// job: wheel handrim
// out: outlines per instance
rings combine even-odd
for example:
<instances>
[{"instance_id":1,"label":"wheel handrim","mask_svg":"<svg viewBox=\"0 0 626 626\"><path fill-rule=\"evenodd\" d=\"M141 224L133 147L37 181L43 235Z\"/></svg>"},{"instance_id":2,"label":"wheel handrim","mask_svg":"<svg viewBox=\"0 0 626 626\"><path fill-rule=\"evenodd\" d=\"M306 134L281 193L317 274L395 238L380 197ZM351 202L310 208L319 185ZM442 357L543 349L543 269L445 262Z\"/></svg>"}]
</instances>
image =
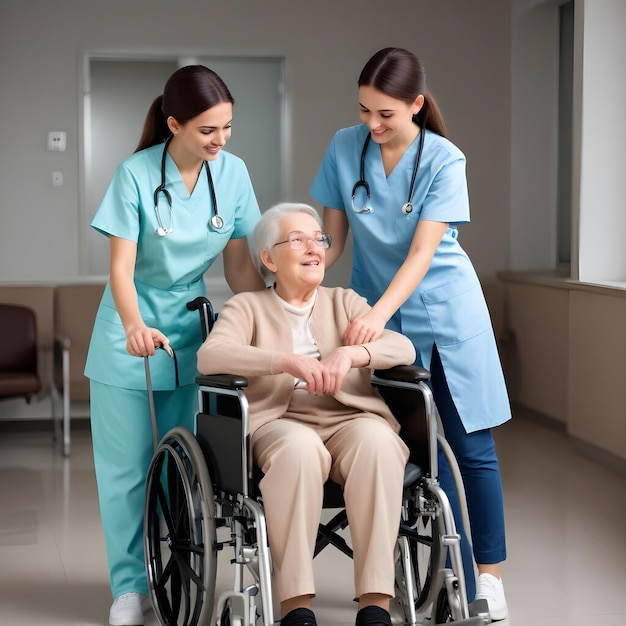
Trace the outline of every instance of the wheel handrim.
<instances>
[{"instance_id":1,"label":"wheel handrim","mask_svg":"<svg viewBox=\"0 0 626 626\"><path fill-rule=\"evenodd\" d=\"M212 614L215 582L216 559L215 514L212 488L203 454L193 435L185 429L177 428L166 435L154 456L149 470L146 489L145 531L146 567L155 613L160 623L169 626L194 626L207 623ZM161 533L161 517L166 525L166 531Z\"/></svg>"}]
</instances>

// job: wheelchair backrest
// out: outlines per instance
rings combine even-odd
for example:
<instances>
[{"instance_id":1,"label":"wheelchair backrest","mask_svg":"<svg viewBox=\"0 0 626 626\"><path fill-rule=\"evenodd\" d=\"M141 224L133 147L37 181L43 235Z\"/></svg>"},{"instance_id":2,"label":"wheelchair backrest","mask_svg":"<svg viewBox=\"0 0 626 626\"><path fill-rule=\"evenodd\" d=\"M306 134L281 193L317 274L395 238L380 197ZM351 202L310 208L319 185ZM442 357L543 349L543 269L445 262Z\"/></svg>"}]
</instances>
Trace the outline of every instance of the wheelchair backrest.
<instances>
[{"instance_id":1,"label":"wheelchair backrest","mask_svg":"<svg viewBox=\"0 0 626 626\"><path fill-rule=\"evenodd\" d=\"M248 403L242 388L238 387L231 389L214 386L207 381L212 377L198 377L200 410L196 416L196 437L203 451L214 487L217 490L247 496L250 492L249 462L248 455Z\"/></svg>"}]
</instances>

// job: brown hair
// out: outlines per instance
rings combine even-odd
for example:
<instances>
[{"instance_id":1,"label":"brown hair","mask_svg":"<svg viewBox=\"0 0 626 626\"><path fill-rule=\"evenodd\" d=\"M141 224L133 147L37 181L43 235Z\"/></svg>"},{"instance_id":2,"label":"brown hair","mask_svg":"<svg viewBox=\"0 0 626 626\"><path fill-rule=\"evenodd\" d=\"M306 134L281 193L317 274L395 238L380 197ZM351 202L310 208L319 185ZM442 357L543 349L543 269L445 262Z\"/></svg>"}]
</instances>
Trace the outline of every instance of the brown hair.
<instances>
[{"instance_id":1,"label":"brown hair","mask_svg":"<svg viewBox=\"0 0 626 626\"><path fill-rule=\"evenodd\" d=\"M400 48L386 48L379 51L371 57L362 70L358 80L358 86L370 86L385 94L411 105L419 95L424 95L424 105L415 118L416 123L446 138L446 129L443 117L434 97L428 90L426 84L426 74L423 64L415 55L408 51Z\"/></svg>"},{"instance_id":2,"label":"brown hair","mask_svg":"<svg viewBox=\"0 0 626 626\"><path fill-rule=\"evenodd\" d=\"M201 113L222 102L229 102L234 105L234 100L223 80L213 71L203 65L188 65L180 68L170 76L165 85L163 94L157 97L149 108L140 140L135 152L163 142L171 134L166 119L171 116L176 119L180 124L184 124Z\"/></svg>"}]
</instances>

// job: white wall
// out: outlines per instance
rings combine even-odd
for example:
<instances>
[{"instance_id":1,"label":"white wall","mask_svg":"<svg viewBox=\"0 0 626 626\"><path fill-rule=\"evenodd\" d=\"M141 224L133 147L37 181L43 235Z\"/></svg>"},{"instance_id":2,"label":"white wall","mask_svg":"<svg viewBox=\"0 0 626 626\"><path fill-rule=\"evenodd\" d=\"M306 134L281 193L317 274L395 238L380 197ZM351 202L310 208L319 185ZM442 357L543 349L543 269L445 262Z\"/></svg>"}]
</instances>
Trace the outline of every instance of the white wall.
<instances>
[{"instance_id":1,"label":"white wall","mask_svg":"<svg viewBox=\"0 0 626 626\"><path fill-rule=\"evenodd\" d=\"M571 278L589 283L626 285L626 247L623 243L623 234L626 230L626 212L623 207L626 196L626 159L623 147L626 136L626 83L623 78L626 55L626 2L622 0L575 0L574 11L573 108L572 141L572 211ZM518 270L553 270L556 264L557 216L558 82L559 5L565 0L513 0L512 25L512 81L511 226L510 268Z\"/></svg>"},{"instance_id":2,"label":"white wall","mask_svg":"<svg viewBox=\"0 0 626 626\"><path fill-rule=\"evenodd\" d=\"M624 114L626 103L626 83L624 76L626 57L626 0L579 0L580 16L584 23L577 33L579 55L578 108L580 131L577 155L580 172L578 213L580 217L579 236L578 274L573 277L585 282L598 283L607 282L622 282L626 287L626 246L623 241L626 230L626 158L624 152L626 137L626 120Z\"/></svg>"},{"instance_id":3,"label":"white wall","mask_svg":"<svg viewBox=\"0 0 626 626\"><path fill-rule=\"evenodd\" d=\"M381 47L391 45L409 48L425 61L431 87L445 114L451 138L467 153L473 222L462 230L461 240L485 281L493 278L498 270L508 267L510 184L510 2L502 0L396 0L392 3L353 0L304 2L284 0L245 3L245 12L239 2L190 0L175 7L167 0L111 0L104 2L30 0L3 0L0 6L0 215L0 281L57 279L79 275L78 217L80 213L78 172L79 146L78 118L81 59L86 51L159 51L202 56L281 56L286 59L287 89L289 99L291 168L285 189L290 200L311 201L308 190L333 131L342 126L358 123L356 83L359 71L369 56ZM51 130L67 130L68 148L63 154L45 151L46 133ZM339 282L346 282L349 263L347 259L330 277ZM65 186L53 189L50 175L55 171L64 171Z\"/></svg>"},{"instance_id":4,"label":"white wall","mask_svg":"<svg viewBox=\"0 0 626 626\"><path fill-rule=\"evenodd\" d=\"M179 67L175 61L148 62L144 61L126 62L119 60L94 60L84 62L89 68L88 84L82 88L85 95L84 109L83 150L78 149L79 171L83 178L84 192L79 194L79 212L80 244L79 273L107 275L109 266L109 240L90 227L91 221L109 185L112 176L118 163L135 150L142 132L147 111L156 96L161 92L166 80Z\"/></svg>"},{"instance_id":5,"label":"white wall","mask_svg":"<svg viewBox=\"0 0 626 626\"><path fill-rule=\"evenodd\" d=\"M510 266L514 269L553 269L556 259L557 139L558 54L558 7L556 2L540 0L513 0L512 39L512 117L511 124L512 142L511 165L511 211Z\"/></svg>"}]
</instances>

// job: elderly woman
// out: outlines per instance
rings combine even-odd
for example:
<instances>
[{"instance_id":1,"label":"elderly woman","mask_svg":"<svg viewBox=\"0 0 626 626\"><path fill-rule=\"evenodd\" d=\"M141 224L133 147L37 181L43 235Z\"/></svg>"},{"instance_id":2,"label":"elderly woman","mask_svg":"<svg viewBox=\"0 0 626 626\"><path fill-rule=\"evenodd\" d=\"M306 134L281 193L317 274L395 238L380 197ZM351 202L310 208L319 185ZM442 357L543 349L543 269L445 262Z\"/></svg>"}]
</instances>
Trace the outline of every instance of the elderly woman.
<instances>
[{"instance_id":1,"label":"elderly woman","mask_svg":"<svg viewBox=\"0 0 626 626\"><path fill-rule=\"evenodd\" d=\"M227 373L247 375L252 456L265 475L260 484L267 521L277 597L281 605L282 626L316 625L310 602L315 593L312 561L323 498L323 485L329 478L342 485L354 553L354 585L359 604L356 626L390 625L389 602L394 593L394 549L399 525L403 477L408 450L397 433L399 426L381 397L371 388L371 369L413 363L416 355L411 342L401 334L387 330L375 341L359 345L343 345L342 338L351 320L370 310L366 300L350 289L320 287L325 271L325 254L332 241L321 229L319 214L309 205L285 203L266 211L251 236L251 252L258 269L272 286L264 291L236 294L225 305L209 336L198 352L198 370L205 374Z\"/></svg>"}]
</instances>

